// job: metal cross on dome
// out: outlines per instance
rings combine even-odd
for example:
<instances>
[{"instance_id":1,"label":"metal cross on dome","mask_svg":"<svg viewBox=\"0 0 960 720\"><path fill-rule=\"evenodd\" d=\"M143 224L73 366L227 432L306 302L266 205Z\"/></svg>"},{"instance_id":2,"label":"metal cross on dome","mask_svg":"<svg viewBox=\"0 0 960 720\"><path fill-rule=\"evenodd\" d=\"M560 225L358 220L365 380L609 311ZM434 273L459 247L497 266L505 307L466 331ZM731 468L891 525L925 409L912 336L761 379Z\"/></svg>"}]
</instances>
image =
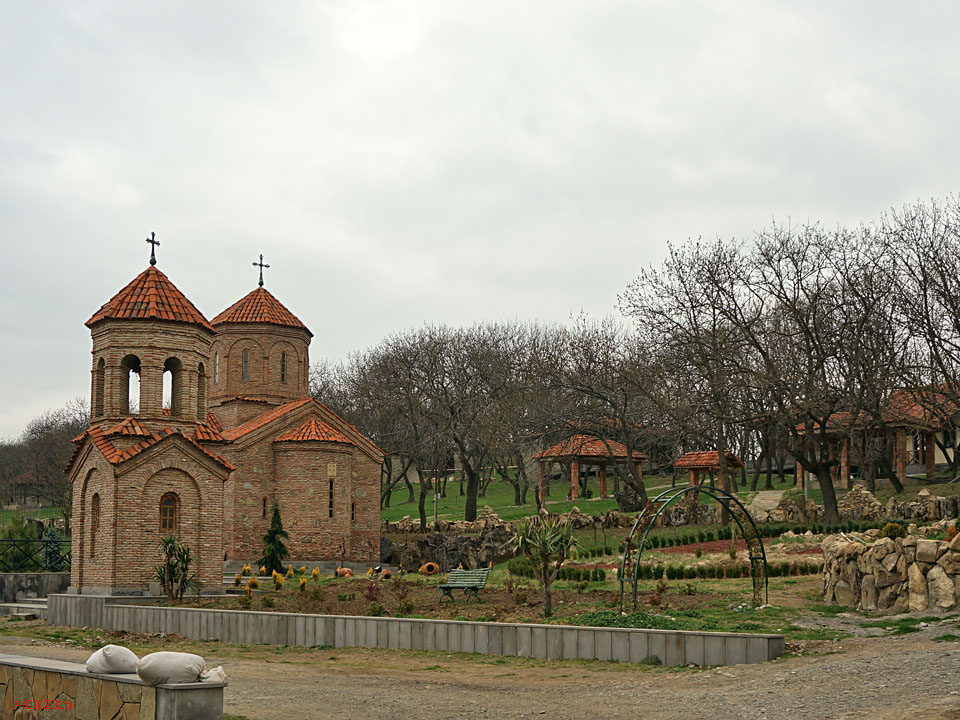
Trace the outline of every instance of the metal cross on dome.
<instances>
[{"instance_id":1,"label":"metal cross on dome","mask_svg":"<svg viewBox=\"0 0 960 720\"><path fill-rule=\"evenodd\" d=\"M155 232L151 232L151 236L145 240L147 243L151 244L151 250L150 265L155 267L156 263L155 248L160 245L160 241L155 241Z\"/></svg>"},{"instance_id":2,"label":"metal cross on dome","mask_svg":"<svg viewBox=\"0 0 960 720\"><path fill-rule=\"evenodd\" d=\"M259 257L259 262L252 263L253 266L259 267L259 287L264 287L263 272L263 268L268 268L271 266L268 264L263 264L263 256L261 253Z\"/></svg>"}]
</instances>

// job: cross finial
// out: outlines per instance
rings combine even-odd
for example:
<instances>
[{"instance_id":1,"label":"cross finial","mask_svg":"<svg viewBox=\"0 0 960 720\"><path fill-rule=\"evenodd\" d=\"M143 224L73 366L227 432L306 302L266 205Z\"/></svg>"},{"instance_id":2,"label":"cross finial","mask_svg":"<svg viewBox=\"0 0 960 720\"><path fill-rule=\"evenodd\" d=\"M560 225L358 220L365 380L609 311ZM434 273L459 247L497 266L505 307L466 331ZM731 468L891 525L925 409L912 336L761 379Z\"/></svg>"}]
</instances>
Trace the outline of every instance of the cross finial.
<instances>
[{"instance_id":1,"label":"cross finial","mask_svg":"<svg viewBox=\"0 0 960 720\"><path fill-rule=\"evenodd\" d=\"M151 236L145 240L147 243L151 244L151 250L150 265L155 267L156 263L155 248L160 245L160 242L155 240L155 232L151 232Z\"/></svg>"},{"instance_id":2,"label":"cross finial","mask_svg":"<svg viewBox=\"0 0 960 720\"><path fill-rule=\"evenodd\" d=\"M268 268L271 266L268 264L263 264L263 256L261 253L259 256L259 262L252 263L253 266L257 266L260 270L259 275L259 287L263 287L264 283L263 276L263 268Z\"/></svg>"}]
</instances>

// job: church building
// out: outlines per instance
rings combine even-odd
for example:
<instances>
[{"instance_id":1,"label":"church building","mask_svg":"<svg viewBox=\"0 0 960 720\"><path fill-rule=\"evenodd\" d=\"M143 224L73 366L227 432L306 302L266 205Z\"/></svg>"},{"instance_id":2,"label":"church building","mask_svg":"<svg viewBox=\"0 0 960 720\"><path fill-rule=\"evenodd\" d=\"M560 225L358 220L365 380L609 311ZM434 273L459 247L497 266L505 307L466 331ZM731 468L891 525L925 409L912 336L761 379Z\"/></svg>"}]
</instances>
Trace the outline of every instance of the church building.
<instances>
[{"instance_id":1,"label":"church building","mask_svg":"<svg viewBox=\"0 0 960 720\"><path fill-rule=\"evenodd\" d=\"M81 593L134 594L146 591L160 560L160 539L174 534L190 547L194 571L204 591L220 591L225 560L256 562L275 502L279 504L292 560L339 559L374 562L379 556L379 484L383 452L353 427L308 394L310 330L263 286L263 265L260 261L260 286L209 321L157 266L154 251L149 266L86 321L92 337L91 426L75 439L76 450L66 470L73 485L71 591Z\"/></svg>"}]
</instances>

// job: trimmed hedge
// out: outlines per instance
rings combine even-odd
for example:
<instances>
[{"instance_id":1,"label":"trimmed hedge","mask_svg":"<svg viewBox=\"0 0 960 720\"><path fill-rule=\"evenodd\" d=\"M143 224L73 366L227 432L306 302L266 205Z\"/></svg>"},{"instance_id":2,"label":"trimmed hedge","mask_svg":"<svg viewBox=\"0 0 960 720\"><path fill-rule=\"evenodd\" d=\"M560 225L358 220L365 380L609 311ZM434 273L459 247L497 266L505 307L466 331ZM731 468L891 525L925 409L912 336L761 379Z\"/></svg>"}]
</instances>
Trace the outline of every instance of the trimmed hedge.
<instances>
[{"instance_id":1,"label":"trimmed hedge","mask_svg":"<svg viewBox=\"0 0 960 720\"><path fill-rule=\"evenodd\" d=\"M682 579L714 579L750 577L750 569L748 564L744 563L723 565L701 565L683 566L674 564L640 565L639 570L639 578L644 579L660 579L665 573L669 580ZM818 574L823 572L824 563L816 561L793 561L791 562L768 563L768 577L782 577L812 575Z\"/></svg>"}]
</instances>

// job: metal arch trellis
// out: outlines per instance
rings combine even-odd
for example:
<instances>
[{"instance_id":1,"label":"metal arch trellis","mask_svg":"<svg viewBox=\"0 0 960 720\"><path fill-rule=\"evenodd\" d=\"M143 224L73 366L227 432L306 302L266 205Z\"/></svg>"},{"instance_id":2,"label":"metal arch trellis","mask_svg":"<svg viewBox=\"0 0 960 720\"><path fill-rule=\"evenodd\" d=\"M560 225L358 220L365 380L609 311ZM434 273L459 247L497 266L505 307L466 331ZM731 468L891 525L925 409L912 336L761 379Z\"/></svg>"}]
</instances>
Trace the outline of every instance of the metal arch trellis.
<instances>
[{"instance_id":1,"label":"metal arch trellis","mask_svg":"<svg viewBox=\"0 0 960 720\"><path fill-rule=\"evenodd\" d=\"M749 555L751 576L753 581L753 596L755 605L765 604L768 599L768 569L765 550L758 528L744 505L737 497L722 489L709 489L698 485L693 487L672 488L661 493L647 504L634 523L624 546L624 553L619 574L620 590L620 613L624 608L624 587L628 582L633 587L633 610L637 610L640 562L647 538L656 520L664 510L680 498L691 492L702 493L714 499L728 510L740 529L741 535L747 544ZM630 561L633 548L633 540L638 533L642 531L642 537L636 547L637 551L632 577L627 577L627 568ZM739 514L731 509L730 502L735 503L749 523L748 527L742 523Z\"/></svg>"}]
</instances>

